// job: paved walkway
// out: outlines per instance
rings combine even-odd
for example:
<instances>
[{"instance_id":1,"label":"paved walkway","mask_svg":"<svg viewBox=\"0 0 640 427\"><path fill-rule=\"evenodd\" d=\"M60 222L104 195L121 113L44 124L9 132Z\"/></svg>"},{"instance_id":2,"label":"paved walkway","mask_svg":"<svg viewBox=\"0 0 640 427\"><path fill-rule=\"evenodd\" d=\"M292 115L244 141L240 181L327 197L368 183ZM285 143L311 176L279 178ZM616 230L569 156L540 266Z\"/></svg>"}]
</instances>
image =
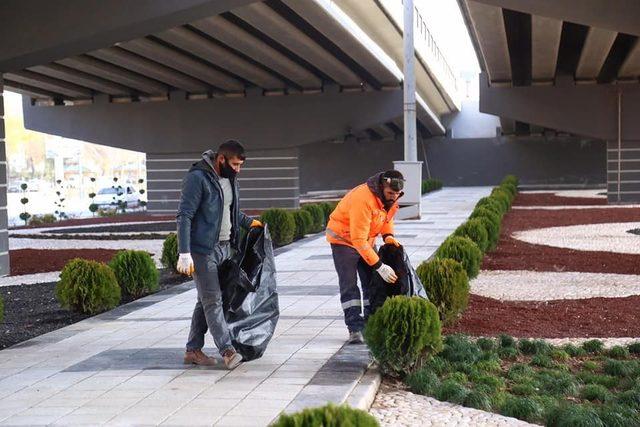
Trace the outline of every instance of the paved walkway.
<instances>
[{"instance_id":1,"label":"paved walkway","mask_svg":"<svg viewBox=\"0 0 640 427\"><path fill-rule=\"evenodd\" d=\"M329 248L322 236L314 236L281 249L276 257L281 314L276 333L263 358L242 365L232 372L216 367L204 369L182 365L181 360L195 298L192 282L171 289L31 340L0 352L0 425L76 425L80 424L139 425L267 425L283 410L291 411L347 396L364 372L358 363L366 353L363 346L343 346L347 333L342 319L335 274ZM415 266L430 256L445 237L466 218L479 198L489 194L490 188L447 188L424 197L422 221L398 221L396 234L407 249ZM207 336L207 349L212 352L212 340Z\"/></svg>"}]
</instances>

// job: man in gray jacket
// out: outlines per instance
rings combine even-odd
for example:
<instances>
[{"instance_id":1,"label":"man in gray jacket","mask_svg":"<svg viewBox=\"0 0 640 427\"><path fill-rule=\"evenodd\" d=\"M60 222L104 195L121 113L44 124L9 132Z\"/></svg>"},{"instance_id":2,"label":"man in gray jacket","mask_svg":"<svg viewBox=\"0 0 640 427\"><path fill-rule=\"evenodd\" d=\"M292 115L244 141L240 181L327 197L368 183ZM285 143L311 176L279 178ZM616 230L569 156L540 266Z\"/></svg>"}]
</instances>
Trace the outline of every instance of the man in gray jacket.
<instances>
[{"instance_id":1,"label":"man in gray jacket","mask_svg":"<svg viewBox=\"0 0 640 427\"><path fill-rule=\"evenodd\" d=\"M218 265L230 258L232 249L238 250L239 227L248 228L262 225L259 221L253 220L239 210L238 189L236 176L245 160L244 147L239 142L231 140L220 145L216 153L211 150L204 152L201 160L193 165L183 181L181 197L177 217L179 256L177 267L179 272L189 275L193 274L198 296L192 318L190 331L183 362L201 365L212 365L216 363L215 359L206 355L202 350L207 330L211 331L215 343L228 369L233 369L241 363L243 357L234 349L222 308L221 289L218 276Z\"/></svg>"}]
</instances>

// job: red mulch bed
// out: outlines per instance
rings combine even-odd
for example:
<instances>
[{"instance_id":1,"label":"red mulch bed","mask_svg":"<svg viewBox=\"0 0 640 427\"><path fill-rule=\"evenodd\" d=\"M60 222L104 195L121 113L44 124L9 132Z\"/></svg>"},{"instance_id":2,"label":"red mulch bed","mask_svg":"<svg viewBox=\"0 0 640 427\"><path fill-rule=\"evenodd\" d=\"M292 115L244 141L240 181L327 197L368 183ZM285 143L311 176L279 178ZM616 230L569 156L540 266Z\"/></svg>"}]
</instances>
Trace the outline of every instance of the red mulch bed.
<instances>
[{"instance_id":1,"label":"red mulch bed","mask_svg":"<svg viewBox=\"0 0 640 427\"><path fill-rule=\"evenodd\" d=\"M483 260L482 269L491 270L571 271L601 273L640 274L640 255L615 253L600 251L583 251L526 243L510 237L513 232L546 227L617 222L640 222L640 208L613 208L611 209L573 209L551 210L512 210L505 215L503 222L501 236L496 250L486 254Z\"/></svg>"},{"instance_id":2,"label":"red mulch bed","mask_svg":"<svg viewBox=\"0 0 640 427\"><path fill-rule=\"evenodd\" d=\"M23 229L55 227L74 226L109 223L132 222L161 221L166 221L175 220L175 215L163 215L137 214L123 214L115 216L107 217L81 218L58 221L48 224L33 226L27 226L11 227L12 230Z\"/></svg>"},{"instance_id":3,"label":"red mulch bed","mask_svg":"<svg viewBox=\"0 0 640 427\"><path fill-rule=\"evenodd\" d=\"M80 249L56 250L19 249L19 250L9 250L11 276L56 271L60 271L69 260L76 258L88 259L103 262L109 262L113 256L119 250L97 249Z\"/></svg>"},{"instance_id":4,"label":"red mulch bed","mask_svg":"<svg viewBox=\"0 0 640 427\"><path fill-rule=\"evenodd\" d=\"M577 300L560 300L545 302L504 302L476 295L471 295L469 305L462 318L453 326L444 328L445 333L463 333L473 335L497 335L503 333L518 337L562 338L570 337L640 337L640 323L638 319L640 296L634 296L623 298L597 298Z\"/></svg>"},{"instance_id":5,"label":"red mulch bed","mask_svg":"<svg viewBox=\"0 0 640 427\"><path fill-rule=\"evenodd\" d=\"M541 206L592 205L607 205L607 198L582 197L568 197L558 196L553 193L518 193L513 203L514 206Z\"/></svg>"}]
</instances>

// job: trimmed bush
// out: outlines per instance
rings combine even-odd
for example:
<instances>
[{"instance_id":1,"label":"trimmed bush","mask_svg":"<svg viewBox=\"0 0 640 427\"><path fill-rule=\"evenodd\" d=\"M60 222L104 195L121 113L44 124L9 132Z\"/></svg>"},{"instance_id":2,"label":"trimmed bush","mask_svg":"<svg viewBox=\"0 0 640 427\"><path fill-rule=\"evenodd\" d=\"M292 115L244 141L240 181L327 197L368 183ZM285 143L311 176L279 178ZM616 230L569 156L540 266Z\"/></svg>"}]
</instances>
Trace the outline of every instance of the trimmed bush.
<instances>
[{"instance_id":1,"label":"trimmed bush","mask_svg":"<svg viewBox=\"0 0 640 427\"><path fill-rule=\"evenodd\" d=\"M519 184L519 179L514 175L508 175L503 178L502 183L509 183L515 186L516 188Z\"/></svg>"},{"instance_id":2,"label":"trimmed bush","mask_svg":"<svg viewBox=\"0 0 640 427\"><path fill-rule=\"evenodd\" d=\"M422 194L424 194L437 190L442 189L443 185L442 181L437 179L428 179L422 181L421 190L422 188Z\"/></svg>"},{"instance_id":3,"label":"trimmed bush","mask_svg":"<svg viewBox=\"0 0 640 427\"><path fill-rule=\"evenodd\" d=\"M294 220L296 226L294 239L301 239L307 234L312 232L313 223L313 219L310 212L304 209L301 209L293 211Z\"/></svg>"},{"instance_id":4,"label":"trimmed bush","mask_svg":"<svg viewBox=\"0 0 640 427\"><path fill-rule=\"evenodd\" d=\"M151 256L146 251L125 250L117 253L110 262L109 265L113 270L118 283L125 294L135 298L158 291L159 285L159 273Z\"/></svg>"},{"instance_id":5,"label":"trimmed bush","mask_svg":"<svg viewBox=\"0 0 640 427\"><path fill-rule=\"evenodd\" d=\"M291 414L283 414L271 425L274 427L320 427L318 426L331 427L349 426L358 427L374 427L379 426L378 420L365 411L353 408L346 405L337 406L333 404L329 404L322 407L305 409L299 412Z\"/></svg>"},{"instance_id":6,"label":"trimmed bush","mask_svg":"<svg viewBox=\"0 0 640 427\"><path fill-rule=\"evenodd\" d=\"M588 353L593 354L597 354L601 353L604 349L604 345L602 341L593 339L595 340L590 340L586 341L582 344L582 348Z\"/></svg>"},{"instance_id":7,"label":"trimmed bush","mask_svg":"<svg viewBox=\"0 0 640 427\"><path fill-rule=\"evenodd\" d=\"M117 306L121 298L121 291L113 270L105 264L94 261L76 258L68 262L62 270L60 276L60 280L56 286L56 297L63 307L86 314L93 314L108 310Z\"/></svg>"},{"instance_id":8,"label":"trimmed bush","mask_svg":"<svg viewBox=\"0 0 640 427\"><path fill-rule=\"evenodd\" d=\"M179 256L178 252L178 248L177 233L170 233L165 239L163 245L161 258L160 260L162 265L166 268L172 269L173 271L177 273L177 263Z\"/></svg>"},{"instance_id":9,"label":"trimmed bush","mask_svg":"<svg viewBox=\"0 0 640 427\"><path fill-rule=\"evenodd\" d=\"M511 194L504 190L497 187L491 191L491 196L499 202L502 205L504 213L510 209L512 199Z\"/></svg>"},{"instance_id":10,"label":"trimmed bush","mask_svg":"<svg viewBox=\"0 0 640 427\"><path fill-rule=\"evenodd\" d=\"M480 207L473 210L471 217L473 219L478 219L482 222L486 229L488 234L489 248L494 249L499 239L501 226L501 216L493 211L485 207Z\"/></svg>"},{"instance_id":11,"label":"trimmed bush","mask_svg":"<svg viewBox=\"0 0 640 427\"><path fill-rule=\"evenodd\" d=\"M311 215L313 220L312 227L312 232L316 233L323 231L326 225L325 220L325 214L323 208L318 204L313 203L311 204L306 204L301 206L301 209L308 211Z\"/></svg>"},{"instance_id":12,"label":"trimmed bush","mask_svg":"<svg viewBox=\"0 0 640 427\"><path fill-rule=\"evenodd\" d=\"M29 225L35 226L47 224L55 223L57 220L56 216L52 214L48 214L38 215L37 214L32 216L29 220Z\"/></svg>"},{"instance_id":13,"label":"trimmed bush","mask_svg":"<svg viewBox=\"0 0 640 427\"><path fill-rule=\"evenodd\" d=\"M493 212L499 216L499 218L503 216L505 212L504 207L497 199L493 197L488 196L480 199L476 204L474 209L485 208Z\"/></svg>"},{"instance_id":14,"label":"trimmed bush","mask_svg":"<svg viewBox=\"0 0 640 427\"><path fill-rule=\"evenodd\" d=\"M337 205L338 202L322 202L318 205L322 208L324 216L325 224L328 224L330 216L333 211Z\"/></svg>"},{"instance_id":15,"label":"trimmed bush","mask_svg":"<svg viewBox=\"0 0 640 427\"><path fill-rule=\"evenodd\" d=\"M428 369L420 369L419 371L409 374L405 379L406 384L409 386L412 392L423 395L433 395L440 385L440 381L437 375L432 371Z\"/></svg>"},{"instance_id":16,"label":"trimmed bush","mask_svg":"<svg viewBox=\"0 0 640 427\"><path fill-rule=\"evenodd\" d=\"M369 317L364 332L364 337L374 358L378 361L382 370L391 374L404 374L412 372L419 368L429 355L436 353L442 349L441 325L437 309L430 301L417 297L397 296L386 300L382 307Z\"/></svg>"},{"instance_id":17,"label":"trimmed bush","mask_svg":"<svg viewBox=\"0 0 640 427\"><path fill-rule=\"evenodd\" d=\"M476 218L474 219L470 219L457 228L454 233L455 236L466 237L473 241L483 253L489 248L489 236L485 224L480 219Z\"/></svg>"},{"instance_id":18,"label":"trimmed bush","mask_svg":"<svg viewBox=\"0 0 640 427\"><path fill-rule=\"evenodd\" d=\"M468 280L477 277L482 259L482 252L472 240L466 237L454 236L449 236L442 244L435 253L435 258L446 259L452 259L461 263L467 274Z\"/></svg>"},{"instance_id":19,"label":"trimmed bush","mask_svg":"<svg viewBox=\"0 0 640 427\"><path fill-rule=\"evenodd\" d=\"M268 224L273 242L278 246L283 246L292 242L296 231L296 223L292 212L283 209L273 208L263 212L260 218L261 222Z\"/></svg>"},{"instance_id":20,"label":"trimmed bush","mask_svg":"<svg viewBox=\"0 0 640 427\"><path fill-rule=\"evenodd\" d=\"M436 307L444 324L450 324L458 318L466 308L468 304L469 294L469 282L468 277L462 265L457 261L450 259L435 259L428 262L422 262L416 271L425 289L430 300Z\"/></svg>"}]
</instances>

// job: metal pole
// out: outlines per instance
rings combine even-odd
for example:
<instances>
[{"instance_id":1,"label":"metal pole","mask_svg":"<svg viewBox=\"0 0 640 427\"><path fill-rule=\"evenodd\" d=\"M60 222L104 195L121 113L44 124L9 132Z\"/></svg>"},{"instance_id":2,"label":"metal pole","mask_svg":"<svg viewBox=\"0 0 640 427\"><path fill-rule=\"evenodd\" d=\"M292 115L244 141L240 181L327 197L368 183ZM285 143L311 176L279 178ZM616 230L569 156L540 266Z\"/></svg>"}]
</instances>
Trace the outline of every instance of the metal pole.
<instances>
[{"instance_id":1,"label":"metal pole","mask_svg":"<svg viewBox=\"0 0 640 427\"><path fill-rule=\"evenodd\" d=\"M621 91L618 91L617 108L617 116L618 121L617 126L617 138L618 148L617 153L618 157L617 168L617 202L620 203L621 201L621 145L622 125L621 121L622 105L622 95Z\"/></svg>"},{"instance_id":2,"label":"metal pole","mask_svg":"<svg viewBox=\"0 0 640 427\"><path fill-rule=\"evenodd\" d=\"M417 161L416 124L415 68L414 39L414 4L413 0L403 0L404 12L404 20L403 24L404 30L403 36L404 58L404 82L403 86L404 94L404 104L403 108L404 116L404 161Z\"/></svg>"}]
</instances>

